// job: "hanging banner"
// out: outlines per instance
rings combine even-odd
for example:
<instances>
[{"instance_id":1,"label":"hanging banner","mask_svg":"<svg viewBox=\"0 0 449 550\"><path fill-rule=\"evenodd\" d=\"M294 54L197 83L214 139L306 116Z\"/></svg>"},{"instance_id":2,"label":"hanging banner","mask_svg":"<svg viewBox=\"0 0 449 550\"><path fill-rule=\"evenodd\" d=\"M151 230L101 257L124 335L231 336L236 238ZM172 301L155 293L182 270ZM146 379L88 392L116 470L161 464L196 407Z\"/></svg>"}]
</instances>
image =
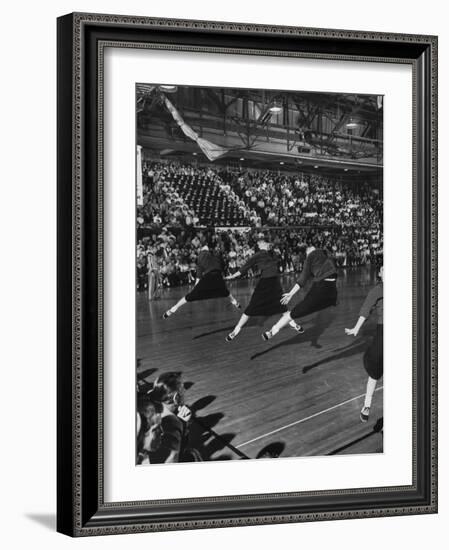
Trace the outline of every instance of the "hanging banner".
<instances>
[{"instance_id":1,"label":"hanging banner","mask_svg":"<svg viewBox=\"0 0 449 550\"><path fill-rule=\"evenodd\" d=\"M137 204L139 206L143 206L143 187L142 164L142 146L138 145L137 147L136 164L136 176L137 182L136 186Z\"/></svg>"},{"instance_id":2,"label":"hanging banner","mask_svg":"<svg viewBox=\"0 0 449 550\"><path fill-rule=\"evenodd\" d=\"M199 137L197 133L186 123L177 110L167 97L164 96L165 105L172 115L174 119L186 136L195 141L209 160L209 161L213 161L227 153L228 149L224 148L204 139Z\"/></svg>"}]
</instances>

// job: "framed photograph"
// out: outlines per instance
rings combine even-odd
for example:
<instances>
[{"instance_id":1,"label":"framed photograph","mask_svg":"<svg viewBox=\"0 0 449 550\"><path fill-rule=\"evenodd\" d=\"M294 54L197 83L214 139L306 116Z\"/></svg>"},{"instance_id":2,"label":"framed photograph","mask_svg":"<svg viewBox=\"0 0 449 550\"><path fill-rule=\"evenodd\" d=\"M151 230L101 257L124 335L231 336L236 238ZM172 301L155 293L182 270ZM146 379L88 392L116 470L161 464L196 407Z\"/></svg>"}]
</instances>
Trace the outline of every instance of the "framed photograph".
<instances>
[{"instance_id":1,"label":"framed photograph","mask_svg":"<svg viewBox=\"0 0 449 550\"><path fill-rule=\"evenodd\" d=\"M437 512L437 37L78 13L58 18L58 532L79 536L427 513Z\"/></svg>"}]
</instances>

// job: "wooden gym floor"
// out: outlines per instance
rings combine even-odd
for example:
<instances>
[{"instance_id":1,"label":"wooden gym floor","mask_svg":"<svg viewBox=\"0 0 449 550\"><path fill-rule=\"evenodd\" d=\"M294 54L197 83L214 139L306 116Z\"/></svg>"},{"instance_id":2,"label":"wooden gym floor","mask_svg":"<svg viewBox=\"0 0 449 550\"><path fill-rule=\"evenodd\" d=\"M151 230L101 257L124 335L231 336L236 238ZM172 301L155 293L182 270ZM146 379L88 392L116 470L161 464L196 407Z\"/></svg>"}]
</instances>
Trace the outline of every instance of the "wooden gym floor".
<instances>
[{"instance_id":1,"label":"wooden gym floor","mask_svg":"<svg viewBox=\"0 0 449 550\"><path fill-rule=\"evenodd\" d=\"M194 411L198 422L193 422L191 433L192 442L206 460L322 455L347 453L356 454L382 452L383 392L381 379L378 383L368 423L360 423L359 413L362 406L367 376L363 366L362 355L375 328L374 319L368 319L357 338L345 335L344 328L354 326L364 298L375 283L375 271L369 267L340 269L338 283L339 305L302 319L305 333L297 336L289 326L268 342L262 341L261 334L280 317L252 318L233 342L227 344L225 337L235 325L256 283L255 279L229 282L229 288L242 305L242 310L236 310L226 298L186 304L167 320L162 320L162 314L187 292L189 287L163 289L156 300L150 302L146 292L137 292L137 382L144 391L158 375L167 371L182 371L186 389L186 402ZM286 291L295 283L293 275L284 275L281 280ZM301 290L294 299L302 297Z\"/></svg>"}]
</instances>

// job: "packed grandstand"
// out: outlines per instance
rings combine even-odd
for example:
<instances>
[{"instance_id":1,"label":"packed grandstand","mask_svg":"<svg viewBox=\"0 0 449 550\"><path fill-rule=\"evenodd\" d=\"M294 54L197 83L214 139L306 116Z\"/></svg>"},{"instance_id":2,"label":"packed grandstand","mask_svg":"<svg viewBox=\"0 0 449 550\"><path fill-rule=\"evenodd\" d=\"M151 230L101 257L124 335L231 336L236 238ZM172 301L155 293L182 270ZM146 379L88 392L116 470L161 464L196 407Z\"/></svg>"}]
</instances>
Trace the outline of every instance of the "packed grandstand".
<instances>
[{"instance_id":1,"label":"packed grandstand","mask_svg":"<svg viewBox=\"0 0 449 550\"><path fill-rule=\"evenodd\" d=\"M222 165L215 167L186 164L179 161L144 161L142 168L142 201L137 210L137 255L138 289L145 289L149 261L156 262L163 286L175 286L194 283L196 260L202 243L206 240L214 245L223 258L225 274L232 274L254 253L256 235L262 231L267 234L280 259L280 272L287 273L300 270L303 259L298 251L300 245L309 242L327 249L341 268L381 262L383 253L382 218L383 199L381 186L362 181L353 182L334 179L313 173L287 172L236 168Z\"/></svg>"}]
</instances>

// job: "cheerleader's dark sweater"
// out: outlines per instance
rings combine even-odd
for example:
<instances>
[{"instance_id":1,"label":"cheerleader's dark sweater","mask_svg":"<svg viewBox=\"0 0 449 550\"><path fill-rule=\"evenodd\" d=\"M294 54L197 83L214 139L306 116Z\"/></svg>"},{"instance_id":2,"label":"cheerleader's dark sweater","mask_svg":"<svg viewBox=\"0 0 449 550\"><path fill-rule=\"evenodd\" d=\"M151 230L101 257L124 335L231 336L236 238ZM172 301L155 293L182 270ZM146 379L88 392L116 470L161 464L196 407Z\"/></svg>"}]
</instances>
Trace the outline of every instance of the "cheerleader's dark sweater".
<instances>
[{"instance_id":1,"label":"cheerleader's dark sweater","mask_svg":"<svg viewBox=\"0 0 449 550\"><path fill-rule=\"evenodd\" d=\"M315 249L307 255L303 269L297 281L298 285L302 287L306 284L308 280L312 280L314 282L318 282L328 278L336 278L336 268L332 259L328 257L326 253L321 249Z\"/></svg>"},{"instance_id":2,"label":"cheerleader's dark sweater","mask_svg":"<svg viewBox=\"0 0 449 550\"><path fill-rule=\"evenodd\" d=\"M368 318L373 309L376 309L377 317L377 324L383 324L383 284L380 283L375 286L368 294L361 308L359 315L365 318Z\"/></svg>"},{"instance_id":3,"label":"cheerleader's dark sweater","mask_svg":"<svg viewBox=\"0 0 449 550\"><path fill-rule=\"evenodd\" d=\"M244 265L239 268L240 273L243 275L247 273L249 269L257 266L257 268L260 272L260 278L269 278L278 276L279 273L278 264L279 259L276 255L265 250L261 250L249 258Z\"/></svg>"},{"instance_id":4,"label":"cheerleader's dark sweater","mask_svg":"<svg viewBox=\"0 0 449 550\"><path fill-rule=\"evenodd\" d=\"M212 271L222 271L222 265L220 259L207 250L202 250L199 254L197 261L197 268L196 275L198 278L202 277L208 273Z\"/></svg>"}]
</instances>

